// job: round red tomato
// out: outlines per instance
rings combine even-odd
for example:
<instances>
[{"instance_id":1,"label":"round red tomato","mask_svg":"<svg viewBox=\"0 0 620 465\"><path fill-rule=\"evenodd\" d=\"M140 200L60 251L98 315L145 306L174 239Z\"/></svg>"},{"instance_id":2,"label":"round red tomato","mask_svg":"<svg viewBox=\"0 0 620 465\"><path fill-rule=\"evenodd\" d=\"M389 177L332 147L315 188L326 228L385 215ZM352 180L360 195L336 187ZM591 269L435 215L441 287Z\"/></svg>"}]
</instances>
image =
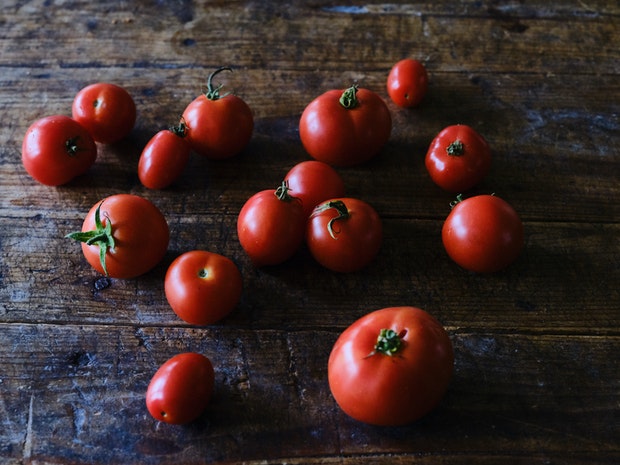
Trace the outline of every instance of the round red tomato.
<instances>
[{"instance_id":1,"label":"round red tomato","mask_svg":"<svg viewBox=\"0 0 620 465\"><path fill-rule=\"evenodd\" d=\"M306 241L312 256L323 266L333 271L340 272L351 272L360 270L371 262L379 251L382 241L382 223L379 216L372 206L361 200L353 198L343 198L341 199L332 199L316 207L307 224Z\"/></svg>"},{"instance_id":2,"label":"round red tomato","mask_svg":"<svg viewBox=\"0 0 620 465\"><path fill-rule=\"evenodd\" d=\"M186 352L177 355L169 359L156 371L149 384L146 395L146 405L149 412L156 420L172 424L186 424L198 418L205 410L211 398L214 387L214 371L211 361L200 353Z\"/></svg>"},{"instance_id":3,"label":"round red tomato","mask_svg":"<svg viewBox=\"0 0 620 465\"><path fill-rule=\"evenodd\" d=\"M106 198L93 206L84 219L81 232L68 233L67 237L80 241L85 258L96 271L114 278L132 278L143 274L155 267L165 255L169 240L169 229L165 218L158 208L147 199L132 194L118 194Z\"/></svg>"},{"instance_id":4,"label":"round red tomato","mask_svg":"<svg viewBox=\"0 0 620 465\"><path fill-rule=\"evenodd\" d=\"M356 420L375 425L396 426L413 422L433 410L446 392L453 371L454 359L452 344L446 331L436 319L419 308L411 307L391 307L372 312L362 317L346 329L338 338L331 352L328 363L328 381L333 396L343 411Z\"/></svg>"},{"instance_id":5,"label":"round red tomato","mask_svg":"<svg viewBox=\"0 0 620 465\"><path fill-rule=\"evenodd\" d=\"M106 83L95 83L81 89L75 97L72 106L72 115L74 119L82 124L91 134L95 141L106 144L116 142L127 136L133 128L136 120L136 108L134 100L128 92L123 88L114 84Z\"/></svg>"},{"instance_id":6,"label":"round red tomato","mask_svg":"<svg viewBox=\"0 0 620 465\"><path fill-rule=\"evenodd\" d=\"M22 145L22 163L26 170L34 179L43 184L53 186L61 185L86 172L95 162L97 155L97 147L89 132L75 120L63 115L53 115L38 120L31 125L26 132Z\"/></svg>"},{"instance_id":7,"label":"round red tomato","mask_svg":"<svg viewBox=\"0 0 620 465\"><path fill-rule=\"evenodd\" d=\"M193 325L208 325L216 322L228 315L239 302L242 291L242 276L236 265L228 258L219 254L201 250L194 250L183 254L175 259L169 267L165 277L165 295L174 312L183 320Z\"/></svg>"},{"instance_id":8,"label":"round red tomato","mask_svg":"<svg viewBox=\"0 0 620 465\"><path fill-rule=\"evenodd\" d=\"M185 137L186 133L186 129L183 122L178 126L160 131L153 136L145 146L140 157L138 167L138 175L141 182L145 187L152 189L162 189L167 187L180 177L190 158L191 146Z\"/></svg>"},{"instance_id":9,"label":"round red tomato","mask_svg":"<svg viewBox=\"0 0 620 465\"><path fill-rule=\"evenodd\" d=\"M251 197L243 206L238 216L237 231L240 244L256 266L277 265L289 259L300 247L303 241L306 221L300 199L290 196L287 182L283 183L277 190L270 189L259 192Z\"/></svg>"},{"instance_id":10,"label":"round red tomato","mask_svg":"<svg viewBox=\"0 0 620 465\"><path fill-rule=\"evenodd\" d=\"M481 273L489 273L501 270L509 265L519 256L524 244L524 234L522 222L513 207L500 198L493 195L480 195L458 201L448 216L442 228L442 240L446 251L451 258L462 267L468 270Z\"/></svg>"},{"instance_id":11,"label":"round red tomato","mask_svg":"<svg viewBox=\"0 0 620 465\"><path fill-rule=\"evenodd\" d=\"M209 76L206 93L197 97L185 109L182 116L187 126L187 138L194 151L211 159L224 159L232 157L242 151L248 144L252 136L254 124L252 111L245 101L232 94L221 95L220 90L222 86L214 87L212 81L215 75L224 70L230 71L230 68L225 67L217 70Z\"/></svg>"},{"instance_id":12,"label":"round red tomato","mask_svg":"<svg viewBox=\"0 0 620 465\"><path fill-rule=\"evenodd\" d=\"M455 193L464 192L470 189L480 182L489 172L491 164L491 150L486 140L472 128L466 125L454 125L445 128L433 140L426 155L425 164L428 172L433 181L444 190Z\"/></svg>"},{"instance_id":13,"label":"round red tomato","mask_svg":"<svg viewBox=\"0 0 620 465\"><path fill-rule=\"evenodd\" d=\"M342 197L345 193L345 185L340 175L334 168L327 164L316 160L309 160L297 164L287 173L284 179L288 184L291 195L301 200L304 212L307 217L311 214L315 207L322 202L331 198Z\"/></svg>"},{"instance_id":14,"label":"round red tomato","mask_svg":"<svg viewBox=\"0 0 620 465\"><path fill-rule=\"evenodd\" d=\"M394 103L401 107L414 107L418 105L427 93L428 85L428 74L425 67L420 61L413 59L403 59L395 64L389 72L387 80L387 90L388 94Z\"/></svg>"},{"instance_id":15,"label":"round red tomato","mask_svg":"<svg viewBox=\"0 0 620 465\"><path fill-rule=\"evenodd\" d=\"M306 151L315 159L336 166L352 166L368 161L377 154L387 142L391 133L392 121L387 105L377 94L369 90L353 86L345 90L331 90L314 99L304 110L301 116L299 127L301 141Z\"/></svg>"}]
</instances>

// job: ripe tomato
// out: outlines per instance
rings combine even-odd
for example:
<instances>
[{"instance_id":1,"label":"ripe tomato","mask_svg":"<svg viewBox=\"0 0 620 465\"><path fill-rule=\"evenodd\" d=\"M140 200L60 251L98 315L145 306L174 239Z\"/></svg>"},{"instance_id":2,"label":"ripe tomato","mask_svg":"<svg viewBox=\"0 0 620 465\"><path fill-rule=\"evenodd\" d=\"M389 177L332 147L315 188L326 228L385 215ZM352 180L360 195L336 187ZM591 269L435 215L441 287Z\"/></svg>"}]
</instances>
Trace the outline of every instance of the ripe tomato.
<instances>
[{"instance_id":1,"label":"ripe tomato","mask_svg":"<svg viewBox=\"0 0 620 465\"><path fill-rule=\"evenodd\" d=\"M106 83L94 83L80 90L75 97L72 106L72 115L74 119L82 124L91 134L95 141L106 144L116 142L127 136L133 128L136 120L136 107L133 99L129 93L123 88L114 84Z\"/></svg>"},{"instance_id":2,"label":"ripe tomato","mask_svg":"<svg viewBox=\"0 0 620 465\"><path fill-rule=\"evenodd\" d=\"M460 198L448 216L442 228L442 240L446 251L451 258L462 267L468 270L481 273L489 273L501 270L516 260L524 245L524 234L522 222L514 209L505 201L493 195L479 195L464 200Z\"/></svg>"},{"instance_id":3,"label":"ripe tomato","mask_svg":"<svg viewBox=\"0 0 620 465\"><path fill-rule=\"evenodd\" d=\"M289 189L292 195L301 200L305 216L308 217L318 204L331 198L342 197L345 193L345 186L341 177L337 171L328 164L314 160L310 160L299 163L289 170L284 179L288 182Z\"/></svg>"},{"instance_id":4,"label":"ripe tomato","mask_svg":"<svg viewBox=\"0 0 620 465\"><path fill-rule=\"evenodd\" d=\"M256 193L244 204L238 216L237 229L238 237L241 245L256 266L277 265L289 259L299 248L303 242L306 218L303 211L301 201L290 195L287 183L283 183L277 190L269 189Z\"/></svg>"},{"instance_id":5,"label":"ripe tomato","mask_svg":"<svg viewBox=\"0 0 620 465\"><path fill-rule=\"evenodd\" d=\"M328 381L333 396L342 410L356 420L375 425L392 426L404 425L420 418L436 407L446 391L453 371L454 359L452 344L446 331L438 321L423 310L413 307L391 307L372 312L358 319L339 336L331 352L328 363Z\"/></svg>"},{"instance_id":6,"label":"ripe tomato","mask_svg":"<svg viewBox=\"0 0 620 465\"><path fill-rule=\"evenodd\" d=\"M86 129L76 121L66 116L60 115L54 115L45 117L34 122L27 130L22 145L22 162L26 170L34 179L43 184L53 186L65 184L77 176L86 172L96 160L97 154L96 144Z\"/></svg>"},{"instance_id":7,"label":"ripe tomato","mask_svg":"<svg viewBox=\"0 0 620 465\"><path fill-rule=\"evenodd\" d=\"M174 312L183 320L193 325L208 325L216 322L228 315L239 302L242 291L242 276L236 265L228 258L219 254L200 250L194 250L183 254L176 258L168 268L165 278L165 295Z\"/></svg>"},{"instance_id":8,"label":"ripe tomato","mask_svg":"<svg viewBox=\"0 0 620 465\"><path fill-rule=\"evenodd\" d=\"M369 90L353 86L345 90L331 90L314 99L304 110L301 116L299 127L301 141L306 150L313 158L335 166L353 166L367 161L376 155L389 139L392 125L391 116L385 102L375 93Z\"/></svg>"},{"instance_id":9,"label":"ripe tomato","mask_svg":"<svg viewBox=\"0 0 620 465\"><path fill-rule=\"evenodd\" d=\"M489 172L491 164L491 152L487 141L471 127L464 125L454 125L445 128L437 135L431 143L425 158L425 164L428 172L435 183L446 191L457 193L466 191L478 184Z\"/></svg>"},{"instance_id":10,"label":"ripe tomato","mask_svg":"<svg viewBox=\"0 0 620 465\"><path fill-rule=\"evenodd\" d=\"M146 395L146 405L149 412L156 420L172 424L186 424L198 418L206 408L211 398L214 387L214 371L211 361L206 357L200 354L192 352L185 352L177 355L169 359L156 371L149 384Z\"/></svg>"},{"instance_id":11,"label":"ripe tomato","mask_svg":"<svg viewBox=\"0 0 620 465\"><path fill-rule=\"evenodd\" d=\"M172 127L158 132L149 141L144 148L140 157L138 167L138 175L141 182L145 187L152 189L162 189L167 187L180 177L190 158L191 146L185 137L186 133L186 129L185 125L182 121L179 126Z\"/></svg>"},{"instance_id":12,"label":"ripe tomato","mask_svg":"<svg viewBox=\"0 0 620 465\"><path fill-rule=\"evenodd\" d=\"M413 59L404 59L397 62L391 69L388 75L387 82L387 90L388 94L394 103L401 107L414 107L418 105L427 93L428 85L428 74L425 67L420 61Z\"/></svg>"},{"instance_id":13,"label":"ripe tomato","mask_svg":"<svg viewBox=\"0 0 620 465\"><path fill-rule=\"evenodd\" d=\"M221 86L213 87L212 78L220 72L226 70L231 71L231 68L224 67L218 69L209 76L206 93L197 97L185 109L182 116L187 125L187 138L194 151L211 159L224 159L232 157L242 151L250 141L254 125L252 111L245 101L232 94L220 95Z\"/></svg>"},{"instance_id":14,"label":"ripe tomato","mask_svg":"<svg viewBox=\"0 0 620 465\"><path fill-rule=\"evenodd\" d=\"M321 264L332 271L341 272L352 272L362 269L374 259L380 248L382 240L382 222L376 211L366 202L353 198L331 199L316 207L307 224L306 241L309 249L314 258Z\"/></svg>"},{"instance_id":15,"label":"ripe tomato","mask_svg":"<svg viewBox=\"0 0 620 465\"><path fill-rule=\"evenodd\" d=\"M101 273L114 278L132 278L143 274L155 267L165 255L169 240L169 230L166 220L158 208L147 199L132 194L118 194L106 198L94 205L86 215L80 232L69 233L66 237L81 241L83 254L92 267Z\"/></svg>"}]
</instances>

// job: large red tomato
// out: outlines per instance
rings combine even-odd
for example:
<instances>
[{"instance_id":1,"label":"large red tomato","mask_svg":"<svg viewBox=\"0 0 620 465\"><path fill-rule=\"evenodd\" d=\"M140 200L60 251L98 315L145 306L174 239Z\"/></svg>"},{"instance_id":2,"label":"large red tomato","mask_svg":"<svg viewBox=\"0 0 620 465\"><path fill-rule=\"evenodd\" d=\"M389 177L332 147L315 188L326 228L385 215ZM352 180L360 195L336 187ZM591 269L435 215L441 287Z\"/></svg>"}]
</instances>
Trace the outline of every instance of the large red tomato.
<instances>
[{"instance_id":1,"label":"large red tomato","mask_svg":"<svg viewBox=\"0 0 620 465\"><path fill-rule=\"evenodd\" d=\"M372 312L362 317L346 329L338 338L331 352L328 363L328 381L333 396L344 412L355 419L369 424L389 426L403 425L419 419L437 406L447 389L453 371L454 359L452 344L446 331L438 321L423 310L413 307L391 307Z\"/></svg>"},{"instance_id":2,"label":"large red tomato","mask_svg":"<svg viewBox=\"0 0 620 465\"><path fill-rule=\"evenodd\" d=\"M95 162L97 155L97 147L89 132L80 124L74 120L64 115L54 115L45 117L34 122L27 130L22 145L22 162L26 170L34 179L43 184L53 186L65 184L77 176L86 172Z\"/></svg>"},{"instance_id":3,"label":"large red tomato","mask_svg":"<svg viewBox=\"0 0 620 465\"><path fill-rule=\"evenodd\" d=\"M399 61L393 66L388 75L387 82L387 91L389 96L396 105L403 107L414 107L418 105L427 93L428 85L428 74L423 64L417 60L408 58Z\"/></svg>"},{"instance_id":4,"label":"large red tomato","mask_svg":"<svg viewBox=\"0 0 620 465\"><path fill-rule=\"evenodd\" d=\"M314 99L304 110L301 116L299 127L301 141L306 150L313 158L335 166L353 166L367 161L378 154L390 137L392 125L391 116L385 102L375 93L367 89L353 86L345 90L331 90Z\"/></svg>"},{"instance_id":5,"label":"large red tomato","mask_svg":"<svg viewBox=\"0 0 620 465\"><path fill-rule=\"evenodd\" d=\"M481 273L489 273L501 270L509 265L519 256L524 244L524 232L522 223L517 213L510 204L495 195L479 195L467 199L458 201L448 216L442 228L442 239L446 252L456 263L468 270Z\"/></svg>"},{"instance_id":6,"label":"large red tomato","mask_svg":"<svg viewBox=\"0 0 620 465\"><path fill-rule=\"evenodd\" d=\"M147 199L132 194L118 194L106 198L93 206L85 217L81 231L68 234L67 237L77 240L81 242L83 254L92 267L101 273L114 278L132 278L143 274L155 267L165 255L169 241L169 229L165 218L158 208Z\"/></svg>"}]
</instances>

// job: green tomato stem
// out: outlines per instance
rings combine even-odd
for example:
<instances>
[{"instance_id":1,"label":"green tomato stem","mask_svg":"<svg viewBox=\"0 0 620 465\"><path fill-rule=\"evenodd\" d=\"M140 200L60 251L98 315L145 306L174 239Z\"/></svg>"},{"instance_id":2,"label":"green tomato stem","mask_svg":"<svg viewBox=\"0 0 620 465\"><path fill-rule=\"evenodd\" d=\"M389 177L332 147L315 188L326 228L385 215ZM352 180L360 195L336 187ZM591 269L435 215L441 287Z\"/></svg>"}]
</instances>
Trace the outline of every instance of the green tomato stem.
<instances>
[{"instance_id":1,"label":"green tomato stem","mask_svg":"<svg viewBox=\"0 0 620 465\"><path fill-rule=\"evenodd\" d=\"M465 149L464 151L465 147L464 144L458 139L454 141L446 148L446 152L451 156L460 156L464 155Z\"/></svg>"},{"instance_id":2,"label":"green tomato stem","mask_svg":"<svg viewBox=\"0 0 620 465\"><path fill-rule=\"evenodd\" d=\"M336 221L349 218L350 214L345 204L342 200L332 200L327 202L316 207L311 215L319 214L329 209L336 209L338 215L331 219L330 220L327 225L328 232L333 239L337 240L336 234L338 233L334 230L333 226Z\"/></svg>"},{"instance_id":3,"label":"green tomato stem","mask_svg":"<svg viewBox=\"0 0 620 465\"><path fill-rule=\"evenodd\" d=\"M358 89L358 85L353 85L344 91L341 96L339 100L340 104L346 109L353 109L359 105L359 101L356 96Z\"/></svg>"},{"instance_id":4,"label":"green tomato stem","mask_svg":"<svg viewBox=\"0 0 620 465\"><path fill-rule=\"evenodd\" d=\"M379 353L392 357L398 353L402 347L402 338L404 333L399 334L391 329L383 328L385 329L381 329L372 352L367 356L369 357Z\"/></svg>"},{"instance_id":5,"label":"green tomato stem","mask_svg":"<svg viewBox=\"0 0 620 465\"><path fill-rule=\"evenodd\" d=\"M228 71L232 72L232 68L225 66L227 67L221 67L219 68L209 75L207 83L207 90L205 93L206 98L210 100L217 100L226 96L231 93L226 93L220 96L220 90L223 86L223 83L216 87L213 86L213 78L218 74L223 71Z\"/></svg>"}]
</instances>

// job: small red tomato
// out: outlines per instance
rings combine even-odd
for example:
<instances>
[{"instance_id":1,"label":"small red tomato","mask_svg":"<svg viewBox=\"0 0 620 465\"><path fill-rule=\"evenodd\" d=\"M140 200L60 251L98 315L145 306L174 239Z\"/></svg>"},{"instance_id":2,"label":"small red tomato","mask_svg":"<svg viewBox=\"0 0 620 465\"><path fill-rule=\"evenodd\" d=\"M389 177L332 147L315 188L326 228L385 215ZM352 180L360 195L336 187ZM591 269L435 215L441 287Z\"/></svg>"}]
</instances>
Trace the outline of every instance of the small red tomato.
<instances>
[{"instance_id":1,"label":"small red tomato","mask_svg":"<svg viewBox=\"0 0 620 465\"><path fill-rule=\"evenodd\" d=\"M382 223L379 216L372 206L361 200L353 198L331 199L316 207L307 224L306 241L312 256L323 266L333 271L346 273L360 270L371 262L379 251L382 241Z\"/></svg>"},{"instance_id":2,"label":"small red tomato","mask_svg":"<svg viewBox=\"0 0 620 465\"><path fill-rule=\"evenodd\" d=\"M277 265L289 259L300 247L303 241L306 220L300 200L289 195L288 183L284 182L277 190L270 189L259 192L251 197L243 206L238 217L237 228L238 238L242 247L256 266Z\"/></svg>"},{"instance_id":3,"label":"small red tomato","mask_svg":"<svg viewBox=\"0 0 620 465\"><path fill-rule=\"evenodd\" d=\"M403 59L395 64L389 72L387 80L387 90L388 94L394 103L401 107L414 107L418 105L427 93L428 85L428 74L425 67L420 61L413 59Z\"/></svg>"},{"instance_id":4,"label":"small red tomato","mask_svg":"<svg viewBox=\"0 0 620 465\"><path fill-rule=\"evenodd\" d=\"M172 309L182 320L195 325L208 325L216 322L228 315L239 302L242 291L242 276L236 265L228 258L219 254L200 250L194 250L183 254L175 259L169 267L165 277L165 295Z\"/></svg>"},{"instance_id":5,"label":"small red tomato","mask_svg":"<svg viewBox=\"0 0 620 465\"><path fill-rule=\"evenodd\" d=\"M359 421L374 425L397 426L413 422L433 410L441 400L448 387L452 374L454 362L453 347L447 332L437 320L419 308L411 307L391 307L372 312L358 319L341 334L334 345L328 361L328 380L331 392L339 406L346 414Z\"/></svg>"},{"instance_id":6,"label":"small red tomato","mask_svg":"<svg viewBox=\"0 0 620 465\"><path fill-rule=\"evenodd\" d=\"M89 132L80 124L67 116L59 115L53 115L38 120L31 125L26 132L22 145L22 162L25 169L34 179L43 184L53 186L61 185L86 172L95 162L97 155L97 147Z\"/></svg>"},{"instance_id":7,"label":"small red tomato","mask_svg":"<svg viewBox=\"0 0 620 465\"><path fill-rule=\"evenodd\" d=\"M218 69L209 76L206 93L195 98L185 109L182 116L187 126L187 138L194 151L210 159L224 159L229 158L241 152L248 144L252 136L254 124L252 111L245 101L232 94L220 95L221 86L213 87L212 79L215 75L224 70L232 71L227 66Z\"/></svg>"},{"instance_id":8,"label":"small red tomato","mask_svg":"<svg viewBox=\"0 0 620 465\"><path fill-rule=\"evenodd\" d=\"M431 179L440 187L447 191L455 193L465 192L475 186L488 174L491 164L491 150L486 140L471 127L464 125L455 125L444 128L433 140L426 155L425 164Z\"/></svg>"},{"instance_id":9,"label":"small red tomato","mask_svg":"<svg viewBox=\"0 0 620 465\"><path fill-rule=\"evenodd\" d=\"M336 166L352 166L366 162L379 153L388 140L391 133L392 123L388 107L379 95L369 90L353 86L345 90L331 90L314 99L304 110L300 119L299 129L301 141L306 151L315 159Z\"/></svg>"},{"instance_id":10,"label":"small red tomato","mask_svg":"<svg viewBox=\"0 0 620 465\"><path fill-rule=\"evenodd\" d=\"M345 193L345 185L340 175L334 168L327 164L316 160L309 160L297 164L287 173L284 179L287 181L291 195L301 200L305 216L309 217L315 207L322 202L332 198L342 197Z\"/></svg>"},{"instance_id":11,"label":"small red tomato","mask_svg":"<svg viewBox=\"0 0 620 465\"><path fill-rule=\"evenodd\" d=\"M170 185L180 177L190 158L191 146L185 137L186 133L185 125L182 121L179 126L169 128L158 132L149 141L144 148L140 157L138 167L138 175L141 182L144 186L150 189L163 189Z\"/></svg>"},{"instance_id":12,"label":"small red tomato","mask_svg":"<svg viewBox=\"0 0 620 465\"><path fill-rule=\"evenodd\" d=\"M123 88L114 84L106 83L95 83L81 89L75 97L72 106L72 114L74 119L82 124L91 134L95 141L106 144L116 142L127 136L133 128L136 120L136 107L133 99L129 93Z\"/></svg>"},{"instance_id":13,"label":"small red tomato","mask_svg":"<svg viewBox=\"0 0 620 465\"><path fill-rule=\"evenodd\" d=\"M448 216L442 228L442 240L446 251L451 258L462 267L468 270L481 273L489 273L498 271L508 266L519 256L524 244L524 234L522 222L514 209L505 201L495 195L480 195L458 201Z\"/></svg>"},{"instance_id":14,"label":"small red tomato","mask_svg":"<svg viewBox=\"0 0 620 465\"><path fill-rule=\"evenodd\" d=\"M156 371L149 384L146 395L146 405L149 412L156 420L172 424L186 424L198 418L205 410L211 398L214 387L214 371L211 361L206 357L200 354L192 352L185 352L177 355L169 359Z\"/></svg>"}]
</instances>

